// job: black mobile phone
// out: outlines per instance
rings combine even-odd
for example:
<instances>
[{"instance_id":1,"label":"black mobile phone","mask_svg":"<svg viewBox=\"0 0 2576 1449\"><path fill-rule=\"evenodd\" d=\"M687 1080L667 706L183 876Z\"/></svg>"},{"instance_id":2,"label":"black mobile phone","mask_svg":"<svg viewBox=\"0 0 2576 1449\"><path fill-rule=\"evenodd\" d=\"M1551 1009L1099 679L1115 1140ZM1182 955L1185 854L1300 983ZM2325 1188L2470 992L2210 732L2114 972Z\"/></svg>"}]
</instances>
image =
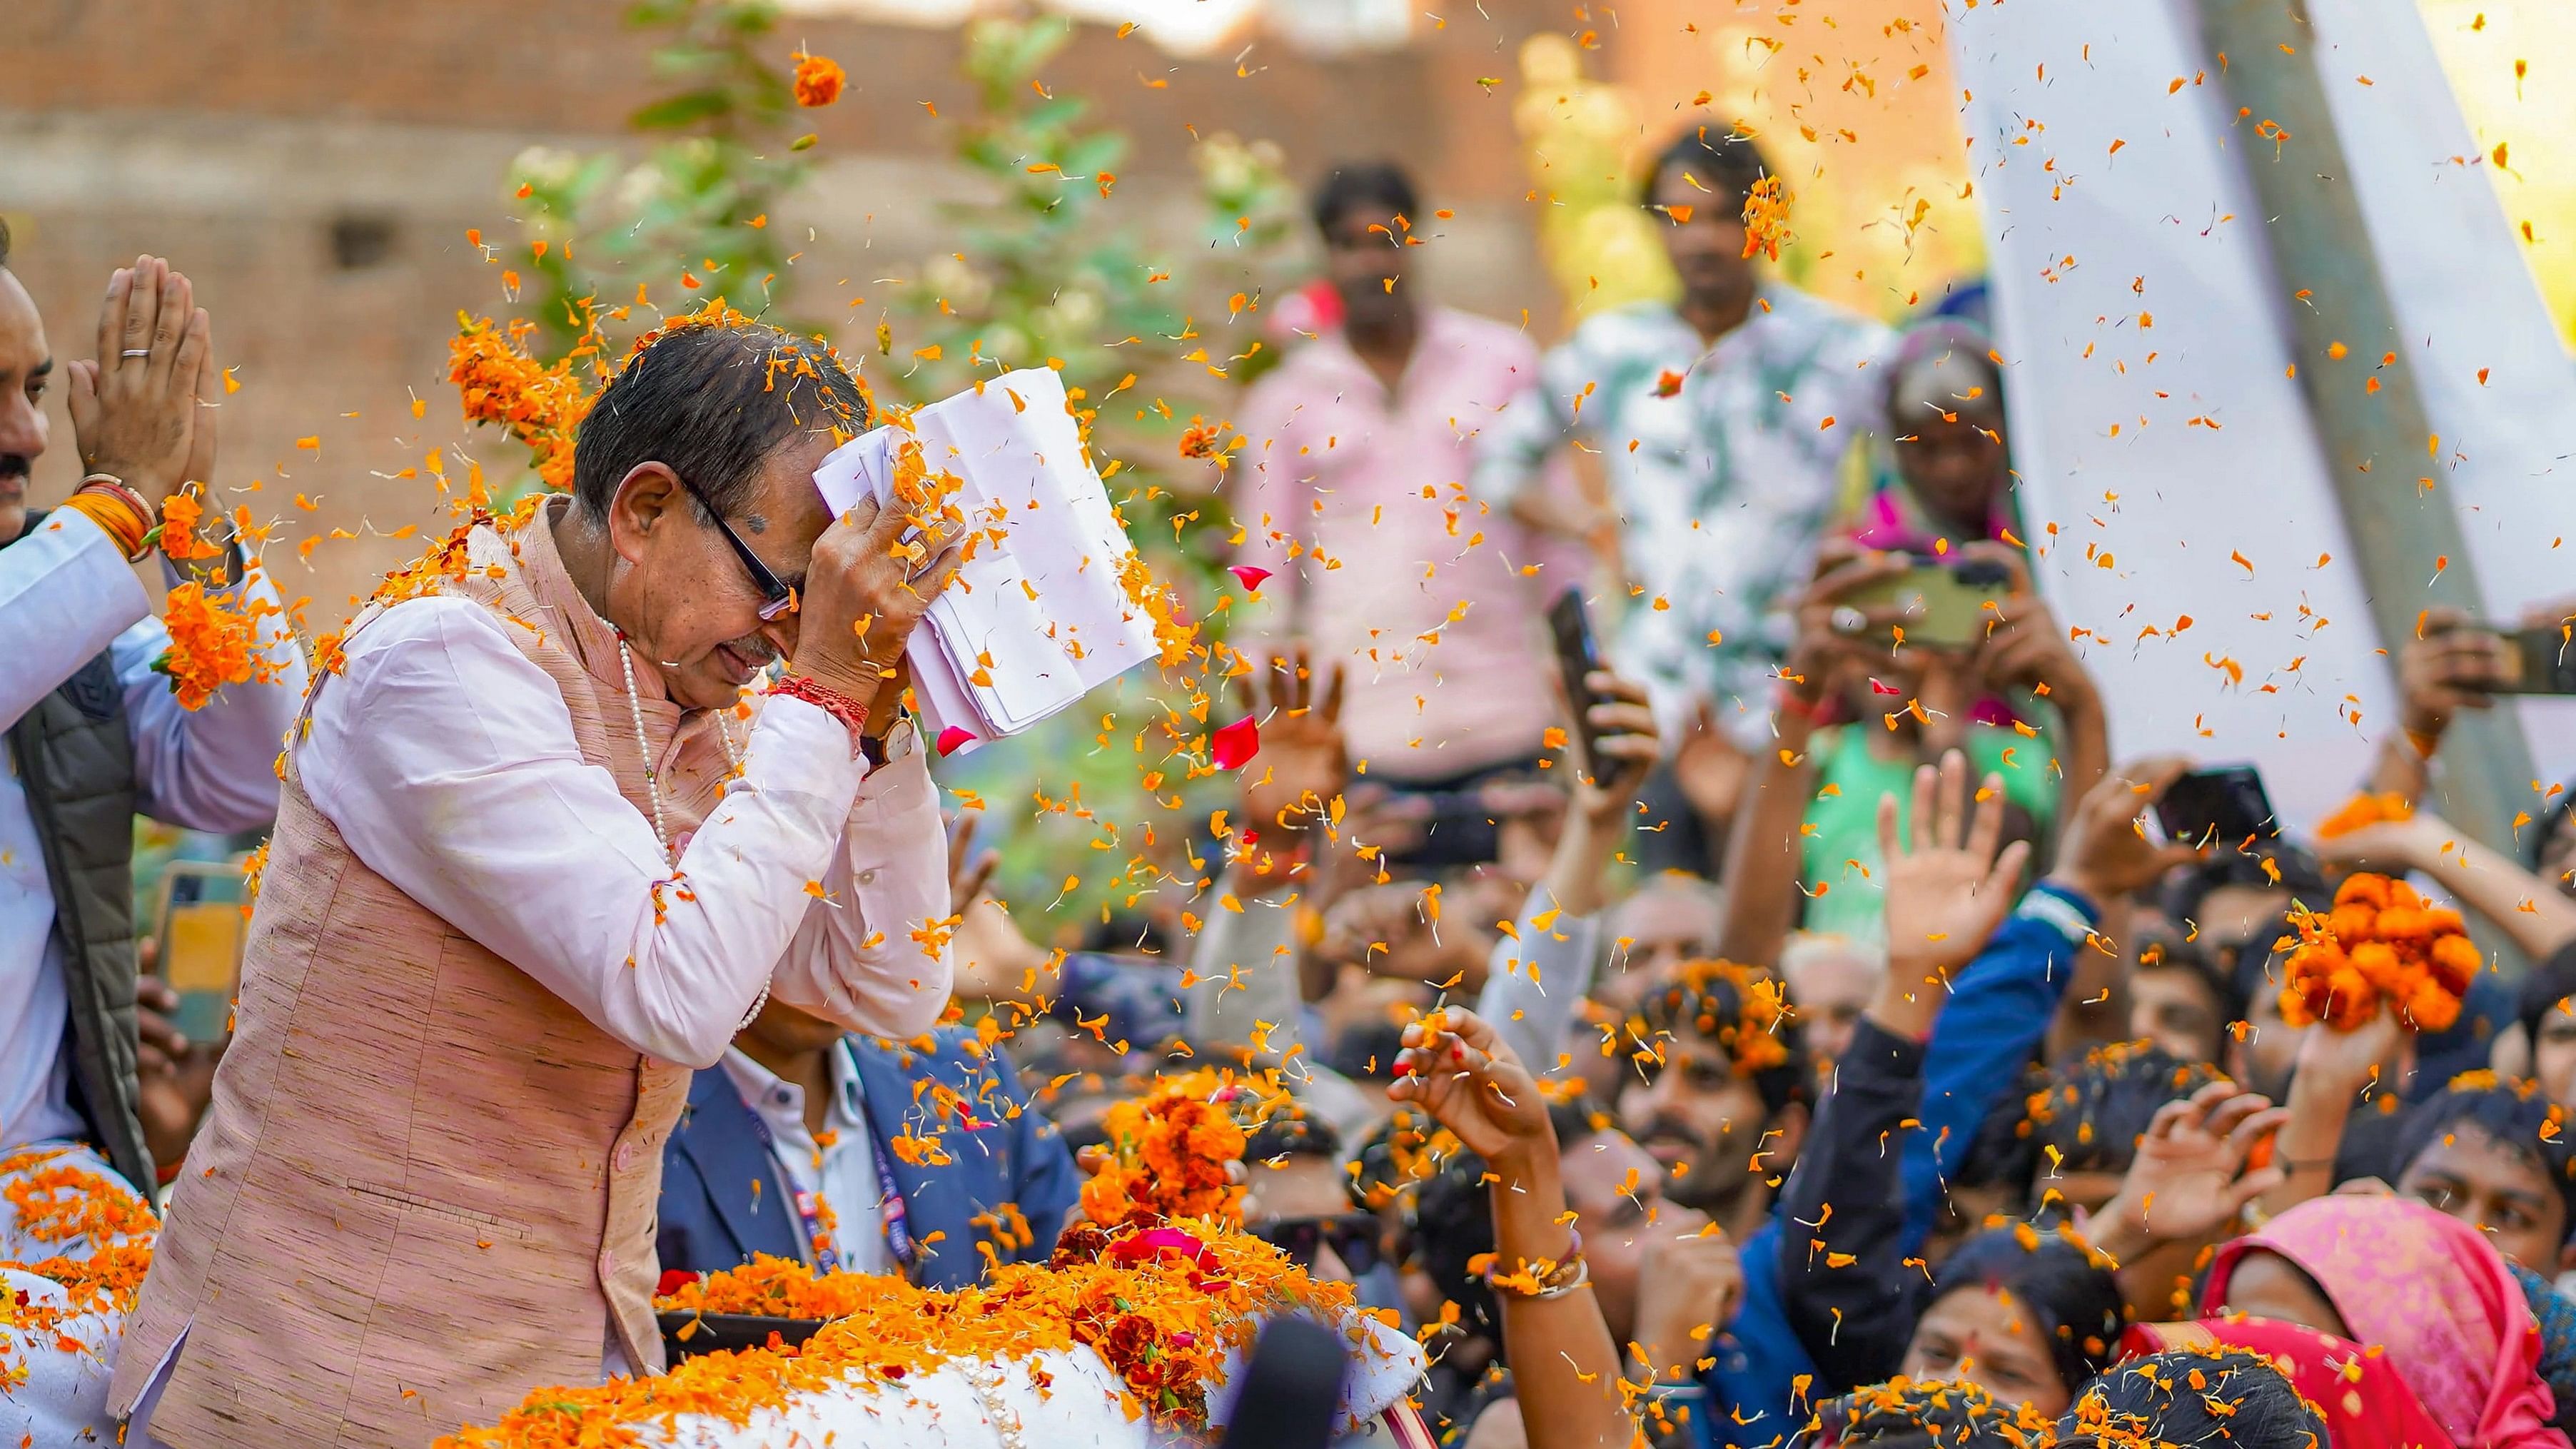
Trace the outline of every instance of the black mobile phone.
<instances>
[{"instance_id":1,"label":"black mobile phone","mask_svg":"<svg viewBox=\"0 0 2576 1449\"><path fill-rule=\"evenodd\" d=\"M2571 646L2568 629L2556 624L2516 630L2493 630L2504 646L2497 682L2490 687L2494 693L2528 695L2576 695L2576 646Z\"/></svg>"},{"instance_id":2,"label":"black mobile phone","mask_svg":"<svg viewBox=\"0 0 2576 1449\"><path fill-rule=\"evenodd\" d=\"M1387 852L1390 864L1426 869L1479 865L1494 861L1498 857L1500 829L1496 811L1486 804L1479 790L1437 792L1430 796L1431 808L1418 841L1409 848Z\"/></svg>"},{"instance_id":3,"label":"black mobile phone","mask_svg":"<svg viewBox=\"0 0 2576 1449\"><path fill-rule=\"evenodd\" d=\"M2250 838L2269 839L2279 836L2279 825L2256 767L2251 764L2232 764L2195 771L2177 779L2156 806L2159 821L2168 840L2195 846L2214 844L2231 847Z\"/></svg>"},{"instance_id":4,"label":"black mobile phone","mask_svg":"<svg viewBox=\"0 0 2576 1449\"><path fill-rule=\"evenodd\" d=\"M1575 767L1586 775L1597 775L1596 759L1599 730L1589 720L1589 708L1600 701L1587 682L1589 674L1603 667L1597 643L1580 591L1570 588L1558 595L1549 608L1549 621L1567 702L1574 715L1575 737L1581 748Z\"/></svg>"}]
</instances>

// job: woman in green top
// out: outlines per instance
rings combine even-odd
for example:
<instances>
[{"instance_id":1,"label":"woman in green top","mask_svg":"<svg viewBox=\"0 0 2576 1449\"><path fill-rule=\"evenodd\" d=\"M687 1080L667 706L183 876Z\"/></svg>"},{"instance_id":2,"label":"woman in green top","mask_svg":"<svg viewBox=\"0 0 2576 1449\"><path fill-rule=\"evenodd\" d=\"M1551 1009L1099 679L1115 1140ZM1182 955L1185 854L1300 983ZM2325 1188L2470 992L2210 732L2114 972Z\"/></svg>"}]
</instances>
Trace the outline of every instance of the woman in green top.
<instances>
[{"instance_id":1,"label":"woman in green top","mask_svg":"<svg viewBox=\"0 0 2576 1449\"><path fill-rule=\"evenodd\" d=\"M1913 770L1955 747L1964 751L1980 777L1997 776L2025 831L2041 840L2108 769L2108 740L2100 693L2032 586L2010 523L2010 473L1999 376L1975 339L1929 328L1910 337L1890 363L1888 428L1902 508L1873 499L1847 536L1827 544L1794 614L1795 636L1773 719L1779 749L1763 759L1732 845L1729 958L1769 961L1794 925L1874 942L1883 938L1875 814L1880 796L1893 793L1903 811Z\"/></svg>"}]
</instances>

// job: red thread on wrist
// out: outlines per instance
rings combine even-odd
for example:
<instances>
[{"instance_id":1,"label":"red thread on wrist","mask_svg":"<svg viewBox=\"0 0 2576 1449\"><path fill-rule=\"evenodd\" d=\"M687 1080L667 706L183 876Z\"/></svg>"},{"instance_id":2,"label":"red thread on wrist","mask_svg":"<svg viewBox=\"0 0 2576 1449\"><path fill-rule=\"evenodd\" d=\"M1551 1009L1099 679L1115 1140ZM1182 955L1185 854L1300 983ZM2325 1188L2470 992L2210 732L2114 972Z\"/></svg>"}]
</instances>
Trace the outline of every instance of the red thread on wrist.
<instances>
[{"instance_id":1,"label":"red thread on wrist","mask_svg":"<svg viewBox=\"0 0 2576 1449\"><path fill-rule=\"evenodd\" d=\"M1775 691L1775 708L1780 712L1803 720L1812 725L1822 725L1828 722L1824 717L1825 701L1821 699L1812 702L1802 699L1783 682Z\"/></svg>"},{"instance_id":2,"label":"red thread on wrist","mask_svg":"<svg viewBox=\"0 0 2576 1449\"><path fill-rule=\"evenodd\" d=\"M860 754L868 712L867 707L848 695L816 680L812 676L788 672L771 688L772 695L800 699L824 710L843 723L850 735L853 758Z\"/></svg>"}]
</instances>

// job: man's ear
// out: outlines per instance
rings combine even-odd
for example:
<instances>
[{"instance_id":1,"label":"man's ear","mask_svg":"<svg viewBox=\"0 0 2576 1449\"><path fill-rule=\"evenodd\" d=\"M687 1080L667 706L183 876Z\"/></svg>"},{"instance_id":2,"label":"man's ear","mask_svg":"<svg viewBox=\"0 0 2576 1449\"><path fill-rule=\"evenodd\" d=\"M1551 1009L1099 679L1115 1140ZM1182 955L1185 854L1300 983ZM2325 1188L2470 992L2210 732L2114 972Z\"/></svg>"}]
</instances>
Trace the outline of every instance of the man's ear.
<instances>
[{"instance_id":1,"label":"man's ear","mask_svg":"<svg viewBox=\"0 0 2576 1449\"><path fill-rule=\"evenodd\" d=\"M1769 1136L1762 1149L1767 1155L1767 1164L1784 1173L1798 1160L1811 1119L1810 1108L1804 1102L1792 1102L1775 1114L1765 1130L1776 1135Z\"/></svg>"},{"instance_id":2,"label":"man's ear","mask_svg":"<svg viewBox=\"0 0 2576 1449\"><path fill-rule=\"evenodd\" d=\"M608 515L612 545L620 558L631 564L640 559L647 541L656 530L680 520L689 505L686 489L668 465L649 460L634 466L611 493Z\"/></svg>"}]
</instances>

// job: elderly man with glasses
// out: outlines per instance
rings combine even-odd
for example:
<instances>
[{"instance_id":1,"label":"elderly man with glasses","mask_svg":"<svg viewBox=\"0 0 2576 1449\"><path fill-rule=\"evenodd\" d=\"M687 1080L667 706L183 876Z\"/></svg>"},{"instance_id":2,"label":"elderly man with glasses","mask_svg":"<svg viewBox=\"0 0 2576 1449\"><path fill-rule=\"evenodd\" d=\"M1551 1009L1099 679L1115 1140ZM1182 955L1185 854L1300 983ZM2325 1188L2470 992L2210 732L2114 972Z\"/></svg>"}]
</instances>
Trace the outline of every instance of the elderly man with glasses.
<instances>
[{"instance_id":1,"label":"elderly man with glasses","mask_svg":"<svg viewBox=\"0 0 2576 1449\"><path fill-rule=\"evenodd\" d=\"M133 1445L424 1445L461 1422L492 1422L536 1386L657 1370L655 1210L663 1155L691 1083L770 996L847 1029L906 1039L929 1030L947 1003L950 964L925 923L948 915L945 842L922 752L901 708L899 661L912 628L956 568L953 522L862 507L833 519L811 476L826 451L869 423L857 385L821 343L736 319L672 325L632 356L596 402L578 437L572 490L515 527L486 519L447 547L433 590L362 611L288 739L279 819L246 949L237 1027L124 1340L112 1397ZM782 658L785 672L763 692L746 686Z\"/></svg>"}]
</instances>

